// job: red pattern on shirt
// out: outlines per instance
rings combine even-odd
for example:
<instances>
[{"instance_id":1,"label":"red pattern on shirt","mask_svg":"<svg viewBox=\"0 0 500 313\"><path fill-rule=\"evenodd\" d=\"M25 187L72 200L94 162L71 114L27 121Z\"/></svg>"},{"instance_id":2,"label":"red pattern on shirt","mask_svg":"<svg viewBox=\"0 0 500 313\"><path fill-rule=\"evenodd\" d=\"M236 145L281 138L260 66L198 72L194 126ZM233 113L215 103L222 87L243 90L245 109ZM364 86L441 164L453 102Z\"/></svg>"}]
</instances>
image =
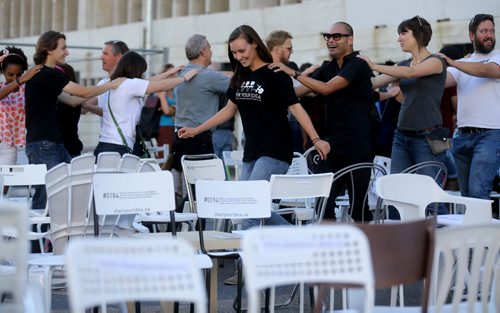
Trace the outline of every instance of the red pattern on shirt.
<instances>
[{"instance_id":1,"label":"red pattern on shirt","mask_svg":"<svg viewBox=\"0 0 500 313\"><path fill-rule=\"evenodd\" d=\"M25 87L23 84L16 92L12 92L6 97L0 101L0 142L13 146L14 145L18 147L27 145L26 144L25 115L25 103L24 101ZM5 81L0 84L1 88L5 87Z\"/></svg>"}]
</instances>

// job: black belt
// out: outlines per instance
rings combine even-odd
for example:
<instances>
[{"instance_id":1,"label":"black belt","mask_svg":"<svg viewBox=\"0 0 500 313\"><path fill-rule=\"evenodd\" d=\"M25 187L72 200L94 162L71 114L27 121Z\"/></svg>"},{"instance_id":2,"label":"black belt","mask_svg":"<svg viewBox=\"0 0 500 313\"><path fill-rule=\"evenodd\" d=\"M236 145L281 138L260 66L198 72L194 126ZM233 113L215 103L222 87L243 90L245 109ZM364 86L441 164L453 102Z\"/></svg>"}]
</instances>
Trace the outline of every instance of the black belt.
<instances>
[{"instance_id":1,"label":"black belt","mask_svg":"<svg viewBox=\"0 0 500 313\"><path fill-rule=\"evenodd\" d=\"M405 130L398 128L397 129L398 132L405 136L412 137L416 137L425 136L425 134L439 128L441 126L435 126L420 130Z\"/></svg>"},{"instance_id":2,"label":"black belt","mask_svg":"<svg viewBox=\"0 0 500 313\"><path fill-rule=\"evenodd\" d=\"M460 133L474 133L486 131L491 130L486 128L468 127L462 127L458 129L462 132Z\"/></svg>"}]
</instances>

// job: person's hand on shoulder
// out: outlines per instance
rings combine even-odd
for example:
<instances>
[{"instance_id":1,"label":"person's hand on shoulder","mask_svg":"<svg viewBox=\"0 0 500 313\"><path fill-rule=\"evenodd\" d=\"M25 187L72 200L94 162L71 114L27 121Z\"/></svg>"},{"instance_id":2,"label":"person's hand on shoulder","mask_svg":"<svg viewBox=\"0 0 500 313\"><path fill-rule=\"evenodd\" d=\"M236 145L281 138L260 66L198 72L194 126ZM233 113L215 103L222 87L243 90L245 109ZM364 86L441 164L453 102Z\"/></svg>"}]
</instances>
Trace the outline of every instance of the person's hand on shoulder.
<instances>
[{"instance_id":1,"label":"person's hand on shoulder","mask_svg":"<svg viewBox=\"0 0 500 313\"><path fill-rule=\"evenodd\" d=\"M171 77L175 76L178 72L184 68L184 65L179 65L181 66L174 67L170 69L165 72L165 77Z\"/></svg>"},{"instance_id":2,"label":"person's hand on shoulder","mask_svg":"<svg viewBox=\"0 0 500 313\"><path fill-rule=\"evenodd\" d=\"M40 71L43 66L44 65L35 65L27 70L19 79L20 84L25 83L29 80Z\"/></svg>"},{"instance_id":3,"label":"person's hand on shoulder","mask_svg":"<svg viewBox=\"0 0 500 313\"><path fill-rule=\"evenodd\" d=\"M281 71L290 76L294 76L295 75L295 71L287 66L280 62L275 62L277 63L270 63L267 67L275 72L279 72Z\"/></svg>"},{"instance_id":4,"label":"person's hand on shoulder","mask_svg":"<svg viewBox=\"0 0 500 313\"><path fill-rule=\"evenodd\" d=\"M189 81L195 76L199 73L199 71L195 69L193 69L189 71L183 75L184 79L188 82Z\"/></svg>"},{"instance_id":5,"label":"person's hand on shoulder","mask_svg":"<svg viewBox=\"0 0 500 313\"><path fill-rule=\"evenodd\" d=\"M373 70L374 63L372 61L368 56L364 55L360 55L362 54L358 55L357 56L357 57L362 59L367 62L367 63L372 70Z\"/></svg>"},{"instance_id":6,"label":"person's hand on shoulder","mask_svg":"<svg viewBox=\"0 0 500 313\"><path fill-rule=\"evenodd\" d=\"M111 84L111 88L114 89L118 88L127 78L123 77L120 77L115 79L112 81L108 83Z\"/></svg>"}]
</instances>

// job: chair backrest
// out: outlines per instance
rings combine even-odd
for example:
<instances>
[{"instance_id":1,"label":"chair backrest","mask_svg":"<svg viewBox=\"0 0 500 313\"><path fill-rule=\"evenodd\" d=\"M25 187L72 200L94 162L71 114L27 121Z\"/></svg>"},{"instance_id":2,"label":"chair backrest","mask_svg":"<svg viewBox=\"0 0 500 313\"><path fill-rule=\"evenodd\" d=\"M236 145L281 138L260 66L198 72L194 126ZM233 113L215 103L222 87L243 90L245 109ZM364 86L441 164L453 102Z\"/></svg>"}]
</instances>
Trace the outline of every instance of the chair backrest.
<instances>
[{"instance_id":1,"label":"chair backrest","mask_svg":"<svg viewBox=\"0 0 500 313\"><path fill-rule=\"evenodd\" d=\"M151 156L152 157L157 160L157 162L161 164L166 162L169 156L169 145L167 144L162 145L164 146L154 146L152 145L148 142L146 146Z\"/></svg>"},{"instance_id":2,"label":"chair backrest","mask_svg":"<svg viewBox=\"0 0 500 313\"><path fill-rule=\"evenodd\" d=\"M143 161L140 166L138 170L138 172L148 172L161 171L161 169L157 162L145 162Z\"/></svg>"},{"instance_id":3,"label":"chair backrest","mask_svg":"<svg viewBox=\"0 0 500 313\"><path fill-rule=\"evenodd\" d=\"M68 229L71 225L71 188L70 165L66 163L61 163L47 171L45 178L45 184L47 196L47 206L50 217L50 222L51 226L50 230L51 234L51 241L54 254L63 254L68 241Z\"/></svg>"},{"instance_id":4,"label":"chair backrest","mask_svg":"<svg viewBox=\"0 0 500 313\"><path fill-rule=\"evenodd\" d=\"M239 179L241 175L241 169L243 157L243 151L241 150L234 150L232 151L222 151L223 162L225 167L227 178L229 180L233 180L231 176L231 168L234 168L234 180L238 180L240 180Z\"/></svg>"},{"instance_id":5,"label":"chair backrest","mask_svg":"<svg viewBox=\"0 0 500 313\"><path fill-rule=\"evenodd\" d=\"M121 155L117 152L102 152L98 155L97 159L96 168L96 172L117 172L121 161Z\"/></svg>"},{"instance_id":6,"label":"chair backrest","mask_svg":"<svg viewBox=\"0 0 500 313\"><path fill-rule=\"evenodd\" d=\"M419 174L428 175L433 178L438 185L442 188L444 188L446 184L447 178L447 167L443 163L435 161L425 161L427 162L422 162L409 167L402 171L402 173L406 173Z\"/></svg>"},{"instance_id":7,"label":"chair backrest","mask_svg":"<svg viewBox=\"0 0 500 313\"><path fill-rule=\"evenodd\" d=\"M372 187L379 178L379 177L387 175L384 167L378 164L367 162L350 165L334 173L334 177L333 184L339 183L340 181L344 181L348 190L352 190L349 196L349 208L343 211L341 219L342 221L346 222L350 221L350 217L354 208L363 209L367 206L372 210L380 210L379 206L378 195L373 195L372 191L376 188ZM356 186L355 181L361 177L366 171L367 178L367 184L366 189L360 190L356 190ZM361 191L362 197L357 196ZM376 200L369 200L374 197ZM362 199L362 204L358 199ZM322 220L322 216L320 216L320 221Z\"/></svg>"},{"instance_id":8,"label":"chair backrest","mask_svg":"<svg viewBox=\"0 0 500 313\"><path fill-rule=\"evenodd\" d=\"M207 180L196 180L197 213L199 218L226 219L265 218L270 217L271 213L271 208L270 185L268 181L261 180L251 181L229 181Z\"/></svg>"},{"instance_id":9,"label":"chair backrest","mask_svg":"<svg viewBox=\"0 0 500 313\"><path fill-rule=\"evenodd\" d=\"M294 152L294 156L286 174L289 175L305 175L309 174L309 172L306 158L301 154L297 152Z\"/></svg>"},{"instance_id":10,"label":"chair backrest","mask_svg":"<svg viewBox=\"0 0 500 313\"><path fill-rule=\"evenodd\" d=\"M330 283L343 286L355 284L365 288L365 312L370 312L374 304L374 279L368 239L362 231L352 225L320 225L296 228L290 227L277 227L271 226L249 231L243 237L242 246L243 268L249 303L249 313L261 312L259 297L262 289L301 282L308 283Z\"/></svg>"},{"instance_id":11,"label":"chair backrest","mask_svg":"<svg viewBox=\"0 0 500 313\"><path fill-rule=\"evenodd\" d=\"M434 260L435 267L433 273L432 286L436 288L431 294L436 294L435 303L435 312L442 312L443 307L450 301L448 305L452 306L451 312L458 312L458 307L467 306L459 312L498 312L498 308L494 309L496 299L499 295L499 287L494 284L496 274L496 283L500 282L499 275L500 263L499 259L500 251L500 225L489 224L491 225L480 225L442 228L437 230ZM452 298L448 297L453 288Z\"/></svg>"},{"instance_id":12,"label":"chair backrest","mask_svg":"<svg viewBox=\"0 0 500 313\"><path fill-rule=\"evenodd\" d=\"M27 284L27 262L29 245L27 236L28 232L28 204L24 202L15 202L4 200L0 200L0 294L2 298L0 301L0 312L17 312L21 313L25 311L23 302ZM4 298L7 294L11 296ZM13 234L13 237L6 234Z\"/></svg>"},{"instance_id":13,"label":"chair backrest","mask_svg":"<svg viewBox=\"0 0 500 313\"><path fill-rule=\"evenodd\" d=\"M425 175L401 173L399 174L393 174L381 177L376 181L376 188L378 195L382 198L384 205L393 205L398 211L402 221L408 221L422 219L426 218L425 211L428 205L432 203L451 203L464 204L466 207L463 223L466 224L491 223L491 200L478 199L456 196L447 193L436 183L432 177Z\"/></svg>"},{"instance_id":14,"label":"chair backrest","mask_svg":"<svg viewBox=\"0 0 500 313\"><path fill-rule=\"evenodd\" d=\"M2 175L4 179L4 186L22 186L41 185L45 184L45 175L47 171L46 164L27 164L25 165L0 165L0 175Z\"/></svg>"},{"instance_id":15,"label":"chair backrest","mask_svg":"<svg viewBox=\"0 0 500 313\"><path fill-rule=\"evenodd\" d=\"M98 215L110 215L131 214L146 213L175 210L175 204L173 178L169 171L155 171L153 172L127 173L128 174L116 173L95 174L93 185L96 210Z\"/></svg>"},{"instance_id":16,"label":"chair backrest","mask_svg":"<svg viewBox=\"0 0 500 313\"><path fill-rule=\"evenodd\" d=\"M132 154L127 153L122 156L118 169L118 172L123 173L132 173L137 172L139 167L141 163L141 159L137 156Z\"/></svg>"},{"instance_id":17,"label":"chair backrest","mask_svg":"<svg viewBox=\"0 0 500 313\"><path fill-rule=\"evenodd\" d=\"M373 267L375 278L375 284L376 288L384 288L404 284L412 284L418 282L423 282L421 305L426 308L428 303L430 286L429 285L433 261L435 230L436 227L434 219L427 219L408 223L375 225L371 224L356 224L366 235L369 241L372 254Z\"/></svg>"},{"instance_id":18,"label":"chair backrest","mask_svg":"<svg viewBox=\"0 0 500 313\"><path fill-rule=\"evenodd\" d=\"M390 174L391 160L391 158L386 157L378 155L377 154L374 158L373 164L374 163L380 165L385 168L386 174Z\"/></svg>"},{"instance_id":19,"label":"chair backrest","mask_svg":"<svg viewBox=\"0 0 500 313\"><path fill-rule=\"evenodd\" d=\"M194 250L188 243L178 238L119 239L89 239L72 241L69 246L66 259L69 288L71 311L77 313L83 313L86 309L106 303L114 303L126 301L153 301L156 300L193 302L197 313L206 313L207 300L201 271L196 263Z\"/></svg>"},{"instance_id":20,"label":"chair backrest","mask_svg":"<svg viewBox=\"0 0 500 313\"><path fill-rule=\"evenodd\" d=\"M318 215L322 215L326 205L329 195L334 176L334 173L321 173L323 174L297 175L272 175L270 181L272 199L296 200L301 199L305 200L305 208L312 208L312 203L316 203L316 207Z\"/></svg>"},{"instance_id":21,"label":"chair backrest","mask_svg":"<svg viewBox=\"0 0 500 313\"><path fill-rule=\"evenodd\" d=\"M313 146L307 150L303 153L303 156L306 160L307 165L309 173L316 173L316 170L321 158L316 148L316 147Z\"/></svg>"},{"instance_id":22,"label":"chair backrest","mask_svg":"<svg viewBox=\"0 0 500 313\"><path fill-rule=\"evenodd\" d=\"M197 180L201 179L206 180L225 180L225 173L222 161L214 154L204 154L202 155L186 155L182 156L181 161L186 188L191 212L196 213L194 186Z\"/></svg>"}]
</instances>

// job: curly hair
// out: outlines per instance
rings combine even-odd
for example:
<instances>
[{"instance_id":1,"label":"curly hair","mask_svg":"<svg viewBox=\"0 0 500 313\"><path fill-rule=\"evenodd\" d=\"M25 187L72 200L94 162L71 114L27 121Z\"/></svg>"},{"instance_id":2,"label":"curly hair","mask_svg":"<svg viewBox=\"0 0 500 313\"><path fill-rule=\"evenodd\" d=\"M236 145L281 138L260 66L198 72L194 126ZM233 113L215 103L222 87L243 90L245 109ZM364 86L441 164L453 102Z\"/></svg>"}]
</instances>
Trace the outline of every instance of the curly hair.
<instances>
[{"instance_id":1,"label":"curly hair","mask_svg":"<svg viewBox=\"0 0 500 313\"><path fill-rule=\"evenodd\" d=\"M26 71L28 67L28 63L27 58L23 51L20 49L14 46L8 46L2 51L0 51L0 57L1 57L5 55L7 56L1 61L0 66L0 73L2 73L7 69L8 65L13 64L18 65L22 68L22 72Z\"/></svg>"}]
</instances>

